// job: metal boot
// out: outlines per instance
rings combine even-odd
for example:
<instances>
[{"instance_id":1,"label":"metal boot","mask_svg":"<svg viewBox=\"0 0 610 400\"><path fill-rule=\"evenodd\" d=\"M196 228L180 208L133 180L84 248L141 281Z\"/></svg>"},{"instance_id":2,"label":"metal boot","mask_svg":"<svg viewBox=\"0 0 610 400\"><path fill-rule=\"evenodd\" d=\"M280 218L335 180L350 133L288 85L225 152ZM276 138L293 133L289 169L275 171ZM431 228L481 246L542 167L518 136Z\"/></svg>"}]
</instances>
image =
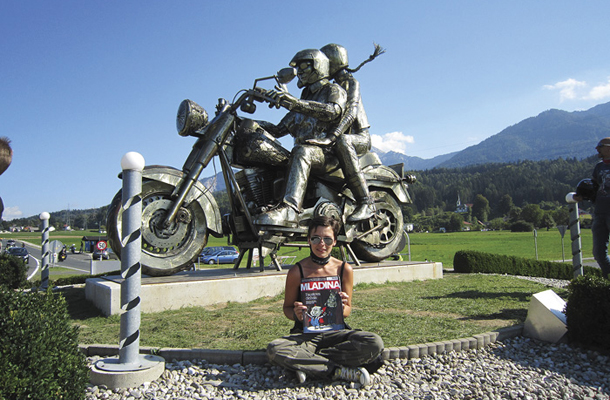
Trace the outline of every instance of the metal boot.
<instances>
[{"instance_id":1,"label":"metal boot","mask_svg":"<svg viewBox=\"0 0 610 400\"><path fill-rule=\"evenodd\" d=\"M373 216L376 210L373 199L370 196L366 181L362 172L358 172L356 175L348 180L348 185L357 199L357 205L355 210L347 219L348 222L354 222L367 219Z\"/></svg>"}]
</instances>

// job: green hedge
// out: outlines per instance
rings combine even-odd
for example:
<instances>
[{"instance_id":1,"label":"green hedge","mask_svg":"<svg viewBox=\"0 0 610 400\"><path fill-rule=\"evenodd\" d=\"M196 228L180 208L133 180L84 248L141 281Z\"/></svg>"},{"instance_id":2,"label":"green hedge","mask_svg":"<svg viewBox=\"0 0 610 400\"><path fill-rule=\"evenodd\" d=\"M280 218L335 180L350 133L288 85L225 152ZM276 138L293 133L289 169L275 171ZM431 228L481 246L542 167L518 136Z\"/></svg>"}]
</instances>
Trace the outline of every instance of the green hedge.
<instances>
[{"instance_id":1,"label":"green hedge","mask_svg":"<svg viewBox=\"0 0 610 400\"><path fill-rule=\"evenodd\" d=\"M78 350L78 336L77 327L72 326L67 310L66 302L63 296L50 292L28 292L0 289L0 399L83 399L88 381L88 369L84 355Z\"/></svg>"},{"instance_id":2,"label":"green hedge","mask_svg":"<svg viewBox=\"0 0 610 400\"><path fill-rule=\"evenodd\" d=\"M593 277L584 276L573 279L568 288L569 295L565 312L567 321L568 333L568 338L570 342L577 342L589 346L610 350L610 280Z\"/></svg>"},{"instance_id":3,"label":"green hedge","mask_svg":"<svg viewBox=\"0 0 610 400\"><path fill-rule=\"evenodd\" d=\"M547 261L542 261L518 257L493 254L474 251L459 251L455 253L453 264L455 272L468 273L492 273L528 276L570 280L574 277L572 264ZM601 270L590 266L584 266L583 270L585 275L601 277Z\"/></svg>"},{"instance_id":4,"label":"green hedge","mask_svg":"<svg viewBox=\"0 0 610 400\"><path fill-rule=\"evenodd\" d=\"M0 287L3 287L11 289L16 289L24 286L27 281L27 275L26 277L28 266L19 258L5 253L0 255Z\"/></svg>"},{"instance_id":5,"label":"green hedge","mask_svg":"<svg viewBox=\"0 0 610 400\"><path fill-rule=\"evenodd\" d=\"M113 275L120 275L122 271L118 270L94 275L76 275L65 277L61 277L54 279L49 279L49 286L53 287L58 286L76 285L81 284L85 284L87 279L94 278L103 277ZM31 280L31 287L40 287L41 282L38 278L37 280Z\"/></svg>"}]
</instances>

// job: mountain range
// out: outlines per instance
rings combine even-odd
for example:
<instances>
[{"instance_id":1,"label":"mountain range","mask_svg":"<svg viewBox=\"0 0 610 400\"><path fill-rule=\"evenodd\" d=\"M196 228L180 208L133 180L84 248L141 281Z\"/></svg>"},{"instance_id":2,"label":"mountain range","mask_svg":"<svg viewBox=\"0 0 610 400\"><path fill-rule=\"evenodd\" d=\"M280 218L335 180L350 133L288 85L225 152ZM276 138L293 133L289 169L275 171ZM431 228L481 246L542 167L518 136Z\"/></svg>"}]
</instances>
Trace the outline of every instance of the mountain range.
<instances>
[{"instance_id":1,"label":"mountain range","mask_svg":"<svg viewBox=\"0 0 610 400\"><path fill-rule=\"evenodd\" d=\"M506 128L476 145L471 146L463 150L425 159L392 151L384 152L376 148L371 150L379 155L384 165L404 163L406 171L418 171L436 168L455 168L488 163L508 163L528 160L532 161L575 158L582 159L595 154L594 146L601 138L610 136L610 102L601 104L584 111L569 112L556 109L550 109ZM221 174L214 177L201 179L205 186L213 186L213 190L224 190L224 181Z\"/></svg>"},{"instance_id":2,"label":"mountain range","mask_svg":"<svg viewBox=\"0 0 610 400\"><path fill-rule=\"evenodd\" d=\"M460 151L427 159L423 159L394 152L385 153L375 150L386 165L404 162L406 170L424 170L438 167L451 168L490 163L508 163L526 160L536 161L549 159L570 158L583 159L595 154L594 147L601 138L610 136L610 102L595 106L587 110L570 112L554 109L548 110L508 127L478 144Z\"/></svg>"}]
</instances>

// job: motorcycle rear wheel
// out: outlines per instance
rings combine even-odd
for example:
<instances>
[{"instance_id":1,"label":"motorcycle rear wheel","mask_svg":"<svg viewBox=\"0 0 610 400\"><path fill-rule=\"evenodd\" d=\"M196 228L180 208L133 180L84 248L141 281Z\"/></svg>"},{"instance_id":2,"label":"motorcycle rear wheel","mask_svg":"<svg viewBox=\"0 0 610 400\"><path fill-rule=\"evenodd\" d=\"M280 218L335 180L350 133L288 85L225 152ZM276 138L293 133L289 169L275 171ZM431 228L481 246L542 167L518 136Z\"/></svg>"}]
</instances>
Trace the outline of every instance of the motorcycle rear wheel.
<instances>
[{"instance_id":1,"label":"motorcycle rear wheel","mask_svg":"<svg viewBox=\"0 0 610 400\"><path fill-rule=\"evenodd\" d=\"M357 240L352 243L352 248L356 256L363 261L372 262L377 262L385 259L398 252L403 249L406 243L404 236L404 224L402 211L397 201L389 193L381 191L373 191L370 195L375 200L376 216L381 218L382 227L378 230L379 238L379 245L373 245L365 241ZM366 222L361 223L366 225Z\"/></svg>"},{"instance_id":2,"label":"motorcycle rear wheel","mask_svg":"<svg viewBox=\"0 0 610 400\"><path fill-rule=\"evenodd\" d=\"M207 242L208 237L205 213L197 201L192 202L183 212L188 217L186 222L176 222L166 230L159 227L171 202L170 198L175 186L152 180L145 180L142 184L142 229L141 233L142 251L141 257L142 273L153 276L164 276L173 274L182 270L189 269L198 257ZM120 260L121 251L122 225L123 210L121 206L122 196L121 189L115 196L108 209L107 226L109 244Z\"/></svg>"}]
</instances>

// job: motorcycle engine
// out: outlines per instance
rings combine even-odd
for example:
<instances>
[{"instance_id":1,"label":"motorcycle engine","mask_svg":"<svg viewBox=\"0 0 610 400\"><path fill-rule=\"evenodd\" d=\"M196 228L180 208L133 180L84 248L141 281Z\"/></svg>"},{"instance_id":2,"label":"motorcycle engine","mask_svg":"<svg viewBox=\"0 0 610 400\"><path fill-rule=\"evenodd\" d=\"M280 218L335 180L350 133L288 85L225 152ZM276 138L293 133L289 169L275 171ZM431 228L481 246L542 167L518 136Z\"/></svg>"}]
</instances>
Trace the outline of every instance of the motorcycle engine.
<instances>
[{"instance_id":1,"label":"motorcycle engine","mask_svg":"<svg viewBox=\"0 0 610 400\"><path fill-rule=\"evenodd\" d=\"M235 176L238 184L250 211L256 214L260 209L277 203L278 183L280 179L276 170L272 169L254 168L247 168L237 172Z\"/></svg>"}]
</instances>

